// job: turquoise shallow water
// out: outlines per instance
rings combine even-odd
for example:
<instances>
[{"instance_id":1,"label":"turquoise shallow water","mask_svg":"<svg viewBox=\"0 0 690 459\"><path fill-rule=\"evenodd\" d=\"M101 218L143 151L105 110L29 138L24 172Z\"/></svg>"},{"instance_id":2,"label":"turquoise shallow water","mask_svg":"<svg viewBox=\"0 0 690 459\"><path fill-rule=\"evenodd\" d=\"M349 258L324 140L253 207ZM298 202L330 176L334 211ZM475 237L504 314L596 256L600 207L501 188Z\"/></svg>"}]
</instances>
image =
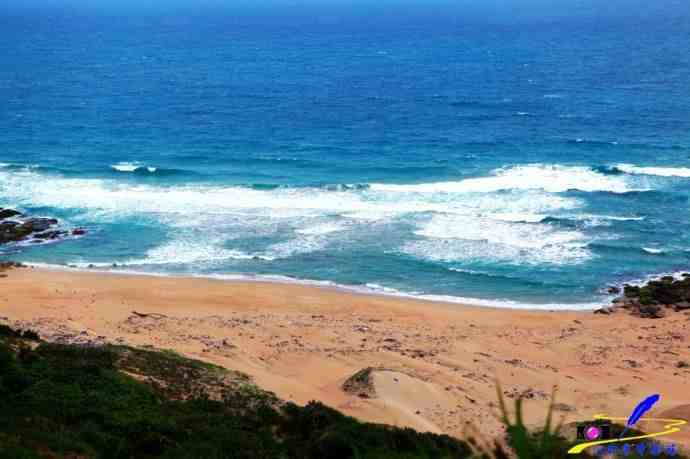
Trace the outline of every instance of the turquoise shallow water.
<instances>
[{"instance_id":1,"label":"turquoise shallow water","mask_svg":"<svg viewBox=\"0 0 690 459\"><path fill-rule=\"evenodd\" d=\"M645 14L626 14L581 2L567 14L536 13L488 15L461 5L358 7L191 8L95 10L58 4L38 9L11 7L2 9L0 91L0 206L16 206L32 214L57 216L69 227L86 226L88 236L35 247L4 247L4 257L40 263L86 265L140 272L224 276L244 275L317 281L369 290L516 306L583 307L603 300L606 285L689 269L690 260L690 13L683 3L647 6Z\"/></svg>"}]
</instances>

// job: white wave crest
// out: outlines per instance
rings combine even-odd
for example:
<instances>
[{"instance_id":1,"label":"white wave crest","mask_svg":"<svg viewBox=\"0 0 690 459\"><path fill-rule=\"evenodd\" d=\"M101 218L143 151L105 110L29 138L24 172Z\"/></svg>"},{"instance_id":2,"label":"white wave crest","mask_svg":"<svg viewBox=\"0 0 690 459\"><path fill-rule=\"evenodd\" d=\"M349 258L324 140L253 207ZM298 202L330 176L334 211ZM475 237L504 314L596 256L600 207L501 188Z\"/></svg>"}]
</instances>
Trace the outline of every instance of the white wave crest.
<instances>
[{"instance_id":1,"label":"white wave crest","mask_svg":"<svg viewBox=\"0 0 690 459\"><path fill-rule=\"evenodd\" d=\"M502 213L544 214L557 209L577 208L582 203L574 198L545 194L536 190L465 197L456 197L445 194L412 196L402 193L381 192L374 190L356 190L332 191L319 188L283 188L271 190L259 190L238 186L180 186L172 187L125 183L112 180L90 179L73 179L44 175L31 171L8 172L0 171L0 192L6 199L20 204L81 210L122 215L143 214L151 215L176 214L187 222L198 214L218 215L254 214L258 209L263 213L272 212L271 216L294 217L343 214L358 215L372 220L410 213L433 212L468 214L481 212ZM414 189L420 185L409 185Z\"/></svg>"},{"instance_id":2,"label":"white wave crest","mask_svg":"<svg viewBox=\"0 0 690 459\"><path fill-rule=\"evenodd\" d=\"M536 223L541 221L545 219L548 215L540 214L529 213L513 212L500 212L498 213L494 213L488 214L488 217L495 220L499 220L509 222L517 222Z\"/></svg>"},{"instance_id":3,"label":"white wave crest","mask_svg":"<svg viewBox=\"0 0 690 459\"><path fill-rule=\"evenodd\" d=\"M390 241L391 225L404 226L417 225L417 235L428 239L417 253L429 259L438 259L445 240L459 248L458 241L472 242L473 257L504 261L511 253L521 262L535 262L540 259L555 263L569 263L588 258L589 252L577 246L585 239L581 232L557 230L553 225L538 223L547 216L576 211L583 204L581 199L547 192L540 188L562 189L554 183L562 176L575 183L582 177L606 189L628 189L621 176L605 176L584 168L540 166L522 166L500 170L488 177L465 180L461 189L499 191L462 194L449 193L441 186L440 192L410 193L407 188L398 193L390 189L363 188L334 190L321 188L284 188L261 190L238 186L216 186L204 185L170 186L124 183L115 180L70 178L42 174L36 171L0 171L0 196L18 206L49 207L82 211L80 219L92 222L120 221L131 216L175 229L169 233L173 239L142 257L125 263L139 265L213 263L234 259L276 260L323 249L352 235L351 227L365 228L370 236ZM247 253L242 250L255 243L240 244L234 241L259 237L267 244ZM408 235L395 234L400 250L410 250ZM286 233L295 236L285 241ZM408 185L414 189L424 185ZM523 188L514 189L519 182Z\"/></svg>"},{"instance_id":4,"label":"white wave crest","mask_svg":"<svg viewBox=\"0 0 690 459\"><path fill-rule=\"evenodd\" d=\"M573 264L580 263L590 258L592 254L586 249L587 239L581 231L558 230L547 224L498 221L487 218L474 218L462 216L436 215L420 227L416 234L428 239L409 243L404 247L403 251L418 257L431 260L447 262L465 260L489 260L531 264L541 263L558 264Z\"/></svg>"},{"instance_id":5,"label":"white wave crest","mask_svg":"<svg viewBox=\"0 0 690 459\"><path fill-rule=\"evenodd\" d=\"M335 232L341 231L346 228L342 223L334 222L327 222L305 228L296 230L297 233L307 235L323 235Z\"/></svg>"},{"instance_id":6,"label":"white wave crest","mask_svg":"<svg viewBox=\"0 0 690 459\"><path fill-rule=\"evenodd\" d=\"M265 257L272 260L288 258L295 255L313 252L324 249L328 245L329 241L326 237L309 237L295 238L287 241L274 244L268 247Z\"/></svg>"},{"instance_id":7,"label":"white wave crest","mask_svg":"<svg viewBox=\"0 0 690 459\"><path fill-rule=\"evenodd\" d=\"M625 177L603 174L587 167L551 165L525 165L499 169L493 172L491 176L466 179L461 181L420 184L414 185L374 184L370 187L376 191L395 192L424 193L487 193L505 190L542 190L553 193L571 190L578 190L588 192L605 191L617 193L649 190L645 187L633 187Z\"/></svg>"},{"instance_id":8,"label":"white wave crest","mask_svg":"<svg viewBox=\"0 0 690 459\"><path fill-rule=\"evenodd\" d=\"M146 169L148 172L153 173L157 171L157 167L146 166L138 162L121 162L110 166L111 168L120 172L134 172L140 169Z\"/></svg>"},{"instance_id":9,"label":"white wave crest","mask_svg":"<svg viewBox=\"0 0 690 459\"><path fill-rule=\"evenodd\" d=\"M458 240L428 239L406 243L402 249L402 252L420 259L447 263L456 262L481 263L482 262L511 264L516 265L574 265L583 263L592 258L591 252L584 246L578 243L572 243L548 245L538 248L531 248L493 243L483 240Z\"/></svg>"},{"instance_id":10,"label":"white wave crest","mask_svg":"<svg viewBox=\"0 0 690 459\"><path fill-rule=\"evenodd\" d=\"M629 164L619 164L615 167L623 172L630 174L636 174L657 176L666 177L677 177L690 178L690 168L684 167L642 167Z\"/></svg>"},{"instance_id":11,"label":"white wave crest","mask_svg":"<svg viewBox=\"0 0 690 459\"><path fill-rule=\"evenodd\" d=\"M192 241L184 239L175 239L170 242L148 251L145 257L141 259L122 262L121 264L125 266L146 265L187 265L191 264L220 262L230 260L246 260L260 257L257 255L248 254L238 250L227 249L209 241Z\"/></svg>"},{"instance_id":12,"label":"white wave crest","mask_svg":"<svg viewBox=\"0 0 690 459\"><path fill-rule=\"evenodd\" d=\"M137 163L123 162L109 166L113 169L122 172L132 172L137 170L141 165Z\"/></svg>"}]
</instances>

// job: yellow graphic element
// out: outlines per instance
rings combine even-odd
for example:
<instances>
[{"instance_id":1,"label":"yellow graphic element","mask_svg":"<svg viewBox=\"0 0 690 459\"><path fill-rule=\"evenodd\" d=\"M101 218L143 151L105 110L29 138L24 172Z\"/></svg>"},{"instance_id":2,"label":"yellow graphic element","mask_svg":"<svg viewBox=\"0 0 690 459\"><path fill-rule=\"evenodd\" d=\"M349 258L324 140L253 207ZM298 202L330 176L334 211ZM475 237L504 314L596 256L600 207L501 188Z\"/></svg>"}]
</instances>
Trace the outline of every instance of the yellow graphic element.
<instances>
[{"instance_id":1,"label":"yellow graphic element","mask_svg":"<svg viewBox=\"0 0 690 459\"><path fill-rule=\"evenodd\" d=\"M667 435L678 432L681 430L678 426L685 425L688 421L681 419L646 418L645 418L642 418L637 421L656 422L663 422L667 423L664 427L664 431L642 435L626 437L615 439L601 440L583 443L576 445L569 450L567 454L580 454L587 448L598 445L608 444L634 440L639 440ZM620 421L627 422L627 418L621 417L611 417L601 414L594 415L594 420L601 420Z\"/></svg>"}]
</instances>

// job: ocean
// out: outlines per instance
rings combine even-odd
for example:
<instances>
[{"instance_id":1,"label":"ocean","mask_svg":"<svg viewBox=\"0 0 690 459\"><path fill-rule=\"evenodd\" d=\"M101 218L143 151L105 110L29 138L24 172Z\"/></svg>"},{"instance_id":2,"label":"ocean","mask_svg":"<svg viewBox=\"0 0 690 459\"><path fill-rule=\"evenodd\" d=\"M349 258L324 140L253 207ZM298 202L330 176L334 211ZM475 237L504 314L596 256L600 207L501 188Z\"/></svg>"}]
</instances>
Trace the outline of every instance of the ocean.
<instances>
[{"instance_id":1,"label":"ocean","mask_svg":"<svg viewBox=\"0 0 690 459\"><path fill-rule=\"evenodd\" d=\"M86 227L87 235L50 244L4 246L0 257L34 263L142 273L260 279L333 285L356 290L498 306L581 309L608 301L607 286L690 269L690 9L686 2L566 2L561 6L533 4L531 10L500 2L480 7L465 3L384 2L376 5L306 2L184 5L90 7L74 2L0 6L0 207L16 207L30 214L60 218L64 227Z\"/></svg>"}]
</instances>

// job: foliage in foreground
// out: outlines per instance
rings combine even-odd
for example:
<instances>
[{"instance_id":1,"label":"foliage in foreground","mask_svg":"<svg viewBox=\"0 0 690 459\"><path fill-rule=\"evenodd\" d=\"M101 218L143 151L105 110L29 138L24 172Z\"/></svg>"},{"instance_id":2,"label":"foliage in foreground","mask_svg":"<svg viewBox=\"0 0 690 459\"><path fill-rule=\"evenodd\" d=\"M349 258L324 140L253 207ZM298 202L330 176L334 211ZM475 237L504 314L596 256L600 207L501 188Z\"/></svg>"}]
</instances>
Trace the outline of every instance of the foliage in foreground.
<instances>
[{"instance_id":1,"label":"foliage in foreground","mask_svg":"<svg viewBox=\"0 0 690 459\"><path fill-rule=\"evenodd\" d=\"M0 371L0 458L68 457L73 458L287 458L358 458L367 459L402 458L463 458L472 455L467 444L447 436L419 433L412 430L362 423L314 401L305 407L281 403L271 394L261 391L240 375L203 363L183 358L172 353L147 351L118 346L90 347L41 343L32 350L21 335L0 329Z\"/></svg>"},{"instance_id":2,"label":"foliage in foreground","mask_svg":"<svg viewBox=\"0 0 690 459\"><path fill-rule=\"evenodd\" d=\"M112 458L355 459L426 459L489 458L550 459L565 458L571 444L561 436L560 425L552 427L551 407L543 429L535 432L527 428L522 419L522 399L516 400L515 421L511 421L499 388L499 401L506 432L507 447L492 441L484 447L447 436L360 422L316 402L303 407L279 401L273 394L260 390L244 375L164 351L153 351L120 346L91 347L42 343L33 332L21 333L0 325L0 459L69 458Z\"/></svg>"},{"instance_id":3,"label":"foliage in foreground","mask_svg":"<svg viewBox=\"0 0 690 459\"><path fill-rule=\"evenodd\" d=\"M567 457L567 451L571 445L561 434L562 422L553 427L553 410L555 390L552 394L551 403L546 418L544 427L540 431L534 432L530 431L524 423L522 415L522 397L517 397L515 404L515 420L511 421L500 386L497 384L497 389L502 421L506 429L508 443L520 459L555 459ZM577 457L591 457L585 454Z\"/></svg>"}]
</instances>

